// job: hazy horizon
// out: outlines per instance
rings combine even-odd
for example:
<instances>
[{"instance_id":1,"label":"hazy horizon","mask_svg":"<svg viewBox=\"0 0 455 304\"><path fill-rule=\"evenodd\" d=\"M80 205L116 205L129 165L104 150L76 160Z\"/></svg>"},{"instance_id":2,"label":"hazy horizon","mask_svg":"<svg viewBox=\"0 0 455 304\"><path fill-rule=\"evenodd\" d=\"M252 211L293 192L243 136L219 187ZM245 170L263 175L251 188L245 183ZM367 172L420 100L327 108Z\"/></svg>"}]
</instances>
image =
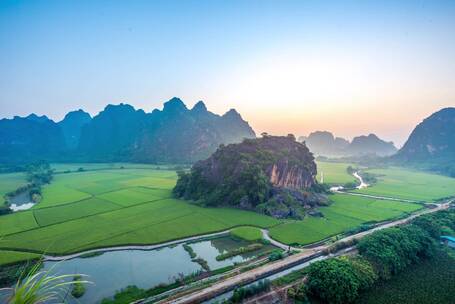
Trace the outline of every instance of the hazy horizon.
<instances>
[{"instance_id":1,"label":"hazy horizon","mask_svg":"<svg viewBox=\"0 0 455 304\"><path fill-rule=\"evenodd\" d=\"M158 1L63 2L47 1L26 2L16 1L0 3L0 91L1 117L24 116L34 112L58 121L69 111L81 108L94 116L108 104L127 103L149 112L174 96L180 97L190 109L199 100L203 100L211 112L221 114L234 107L257 133L308 135L311 131L328 130L338 136L349 138L363 134L375 133L383 139L401 146L415 126L426 117L442 108L455 105L455 38L453 34L455 1L389 1L378 3L372 1L318 2L288 1L284 2L254 1L213 2L209 1L162 2Z\"/></svg>"}]
</instances>

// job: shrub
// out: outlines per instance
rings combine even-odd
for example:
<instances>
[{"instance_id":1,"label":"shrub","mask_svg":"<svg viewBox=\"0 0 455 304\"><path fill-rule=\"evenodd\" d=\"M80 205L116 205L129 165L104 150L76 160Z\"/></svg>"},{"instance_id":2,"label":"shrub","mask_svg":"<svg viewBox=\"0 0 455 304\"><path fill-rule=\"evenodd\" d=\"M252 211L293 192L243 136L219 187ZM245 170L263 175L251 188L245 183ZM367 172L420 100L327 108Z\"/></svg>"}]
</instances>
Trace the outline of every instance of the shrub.
<instances>
[{"instance_id":1,"label":"shrub","mask_svg":"<svg viewBox=\"0 0 455 304\"><path fill-rule=\"evenodd\" d=\"M231 251L218 255L216 258L217 261L221 261L231 257L250 252L255 251L262 248L264 245L259 243L255 243L245 247L241 247Z\"/></svg>"},{"instance_id":2,"label":"shrub","mask_svg":"<svg viewBox=\"0 0 455 304\"><path fill-rule=\"evenodd\" d=\"M321 299L329 303L341 304L342 303L352 303L358 296L361 290L370 286L375 278L372 274L373 272L372 267L364 260L354 262L346 258L335 258L317 262L309 266L307 284L309 291L312 295Z\"/></svg>"},{"instance_id":3,"label":"shrub","mask_svg":"<svg viewBox=\"0 0 455 304\"><path fill-rule=\"evenodd\" d=\"M276 250L272 251L269 255L268 259L270 260L268 261L276 261L282 259L284 256L282 251L278 250Z\"/></svg>"},{"instance_id":4,"label":"shrub","mask_svg":"<svg viewBox=\"0 0 455 304\"><path fill-rule=\"evenodd\" d=\"M82 297L85 293L86 289L83 283L81 283L81 281L82 277L80 275L76 275L73 279L74 285L73 283L71 293L73 297L78 298Z\"/></svg>"}]
</instances>

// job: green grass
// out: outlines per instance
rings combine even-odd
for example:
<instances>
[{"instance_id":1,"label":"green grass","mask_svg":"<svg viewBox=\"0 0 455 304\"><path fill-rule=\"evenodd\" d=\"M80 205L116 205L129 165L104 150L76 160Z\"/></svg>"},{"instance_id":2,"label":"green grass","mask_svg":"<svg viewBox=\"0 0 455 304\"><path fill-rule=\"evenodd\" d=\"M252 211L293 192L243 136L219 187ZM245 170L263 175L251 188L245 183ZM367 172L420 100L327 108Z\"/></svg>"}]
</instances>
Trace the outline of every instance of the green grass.
<instances>
[{"instance_id":1,"label":"green grass","mask_svg":"<svg viewBox=\"0 0 455 304\"><path fill-rule=\"evenodd\" d=\"M0 265L10 264L14 264L14 263L26 261L29 260L38 259L42 256L39 254L37 254L25 252L12 251L4 250L0 250Z\"/></svg>"},{"instance_id":2,"label":"green grass","mask_svg":"<svg viewBox=\"0 0 455 304\"><path fill-rule=\"evenodd\" d=\"M153 189L141 188L131 188L114 191L99 195L98 197L109 201L122 206L129 206L141 203L148 202L171 197L171 191L169 190Z\"/></svg>"},{"instance_id":3,"label":"green grass","mask_svg":"<svg viewBox=\"0 0 455 304\"><path fill-rule=\"evenodd\" d=\"M261 230L255 227L246 226L244 227L237 227L231 230L231 235L238 238L248 241L257 241L262 239L262 234Z\"/></svg>"},{"instance_id":4,"label":"green grass","mask_svg":"<svg viewBox=\"0 0 455 304\"><path fill-rule=\"evenodd\" d=\"M335 184L340 185L345 184L351 182L356 182L356 178L349 174L348 175L347 169L350 164L346 163L342 163L326 162L317 161L317 173L317 179L319 183L321 181L321 177L322 171L324 176L324 183L329 184Z\"/></svg>"},{"instance_id":5,"label":"green grass","mask_svg":"<svg viewBox=\"0 0 455 304\"><path fill-rule=\"evenodd\" d=\"M418 209L421 205L392 201L378 200L338 194L331 196L335 203L328 207L321 208L325 218L309 217L301 221L281 221L253 212L227 208L203 208L185 201L170 198L172 189L176 181L176 171L131 168L121 169L109 168L109 170L98 170L81 172L56 174L53 182L43 187L43 200L30 210L0 217L0 248L61 254L66 254L92 248L131 244L154 244L191 236L226 230L234 227L247 226L270 228L271 237L288 244L296 243L305 244L315 242L350 229L366 222L383 220L401 215ZM323 163L328 173L324 173L326 181L335 181L346 182L346 176L350 178L346 171L347 164ZM234 229L250 239L258 236L258 229L250 228ZM76 168L80 164L72 164Z\"/></svg>"},{"instance_id":6,"label":"green grass","mask_svg":"<svg viewBox=\"0 0 455 304\"><path fill-rule=\"evenodd\" d=\"M45 226L80 218L104 212L106 212L120 208L121 207L111 202L107 201L97 198L90 198L77 203L77 208L72 204L63 205L50 208L41 208L34 210L34 214L37 221L40 226Z\"/></svg>"},{"instance_id":7,"label":"green grass","mask_svg":"<svg viewBox=\"0 0 455 304\"><path fill-rule=\"evenodd\" d=\"M421 201L433 201L442 198L455 195L455 178L448 177L414 170L395 167L389 167L391 168L365 170L368 172L377 175L378 182L371 187L365 188L361 190L356 190L356 192L367 194Z\"/></svg>"},{"instance_id":8,"label":"green grass","mask_svg":"<svg viewBox=\"0 0 455 304\"><path fill-rule=\"evenodd\" d=\"M3 198L6 193L10 192L15 190L21 186L27 184L25 173L20 172L22 173L12 173L0 174L0 204L3 204L4 199Z\"/></svg>"},{"instance_id":9,"label":"green grass","mask_svg":"<svg viewBox=\"0 0 455 304\"><path fill-rule=\"evenodd\" d=\"M83 168L85 171L96 170L119 169L122 167L129 169L154 169L158 166L154 165L146 164L124 163L53 163L50 168L54 169L57 173L68 171L72 172L76 172L79 168Z\"/></svg>"},{"instance_id":10,"label":"green grass","mask_svg":"<svg viewBox=\"0 0 455 304\"><path fill-rule=\"evenodd\" d=\"M413 304L421 304L432 303L445 304L454 303L455 287L455 259L443 252L439 252L431 259L425 260L418 264L408 266L404 271L393 277L389 280L380 282L367 291L362 294L356 303L365 304L383 304L390 303Z\"/></svg>"},{"instance_id":11,"label":"green grass","mask_svg":"<svg viewBox=\"0 0 455 304\"><path fill-rule=\"evenodd\" d=\"M375 222L390 219L401 215L406 212L411 212L420 209L422 205L394 201L380 200L357 196L353 196L345 194L335 194L330 197L333 202L330 206L320 208L325 217L307 217L300 221L289 221L279 225L270 229L270 233L271 237L281 242L288 244L299 244L304 245L319 241L331 236L341 233L367 222Z\"/></svg>"},{"instance_id":12,"label":"green grass","mask_svg":"<svg viewBox=\"0 0 455 304\"><path fill-rule=\"evenodd\" d=\"M220 208L203 208L184 201L171 198L171 191L176 181L176 172L166 170L127 169L110 169L72 173L56 174L53 182L43 187L44 199L31 210L0 217L0 233L3 237L0 243L0 248L10 248L49 253L64 254L90 248L128 244L153 244L190 236L225 230L237 226L254 225L260 227L269 227L280 223L275 219L252 212L234 209Z\"/></svg>"},{"instance_id":13,"label":"green grass","mask_svg":"<svg viewBox=\"0 0 455 304\"><path fill-rule=\"evenodd\" d=\"M19 212L11 214L5 215L0 216L0 247L3 243L2 236L5 235L19 232L30 229L36 228L39 226L36 222L32 211L22 211L24 212Z\"/></svg>"}]
</instances>

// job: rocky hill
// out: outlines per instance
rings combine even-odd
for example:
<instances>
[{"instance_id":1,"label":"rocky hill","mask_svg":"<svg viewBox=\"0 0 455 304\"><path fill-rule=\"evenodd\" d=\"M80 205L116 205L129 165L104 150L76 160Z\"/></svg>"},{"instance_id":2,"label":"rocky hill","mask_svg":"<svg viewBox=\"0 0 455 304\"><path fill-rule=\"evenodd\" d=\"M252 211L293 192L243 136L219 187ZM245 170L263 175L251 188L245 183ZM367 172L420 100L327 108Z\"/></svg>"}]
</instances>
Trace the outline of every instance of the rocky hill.
<instances>
[{"instance_id":1,"label":"rocky hill","mask_svg":"<svg viewBox=\"0 0 455 304\"><path fill-rule=\"evenodd\" d=\"M450 175L455 176L455 108L445 108L433 114L426 118L419 124L414 129L403 147L399 151L394 159L404 163L413 164L433 170L442 172Z\"/></svg>"},{"instance_id":2,"label":"rocky hill","mask_svg":"<svg viewBox=\"0 0 455 304\"><path fill-rule=\"evenodd\" d=\"M40 117L33 115L0 120L0 162L8 163L25 162L42 159L50 161L97 161L104 162L108 161L159 162L188 163L208 157L219 145L239 142L246 138L255 138L255 133L246 121L233 109L221 116L208 111L203 102L198 102L192 109L188 109L180 99L174 98L165 103L162 110L155 109L150 114L126 104L109 105L92 119L89 114L81 110L68 113L62 121L56 123L45 116Z\"/></svg>"},{"instance_id":3,"label":"rocky hill","mask_svg":"<svg viewBox=\"0 0 455 304\"><path fill-rule=\"evenodd\" d=\"M194 165L189 173L180 172L178 181L173 193L178 197L196 201L201 204L209 206L227 206L258 211L279 218L302 218L307 210L318 205L327 203L327 198L321 193L320 188L315 179L316 173L316 166L313 155L304 144L297 142L292 135L285 137L267 136L261 138L245 140L241 143L222 146L206 160L199 161Z\"/></svg>"},{"instance_id":4,"label":"rocky hill","mask_svg":"<svg viewBox=\"0 0 455 304\"><path fill-rule=\"evenodd\" d=\"M397 150L392 142L387 142L381 139L374 134L370 134L367 136L359 136L353 138L352 142L340 137L335 137L331 132L325 131L316 131L311 133L308 137L300 137L299 140L305 142L312 153L319 156L334 157L363 156L367 155L386 156L394 154Z\"/></svg>"},{"instance_id":5,"label":"rocky hill","mask_svg":"<svg viewBox=\"0 0 455 304\"><path fill-rule=\"evenodd\" d=\"M351 155L365 155L374 154L378 156L389 156L397 152L397 148L394 146L393 142L387 142L381 139L374 134L370 134L367 136L362 136L354 137L348 148L348 153Z\"/></svg>"}]
</instances>

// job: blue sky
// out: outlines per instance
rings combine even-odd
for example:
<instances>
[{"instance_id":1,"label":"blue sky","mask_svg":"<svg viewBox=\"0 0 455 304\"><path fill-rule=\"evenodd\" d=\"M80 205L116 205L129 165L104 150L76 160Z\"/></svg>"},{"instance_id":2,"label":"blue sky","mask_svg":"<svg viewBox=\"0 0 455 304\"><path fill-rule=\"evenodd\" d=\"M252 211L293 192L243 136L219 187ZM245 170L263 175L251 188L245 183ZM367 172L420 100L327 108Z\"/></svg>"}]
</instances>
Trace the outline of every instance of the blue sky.
<instances>
[{"instance_id":1,"label":"blue sky","mask_svg":"<svg viewBox=\"0 0 455 304\"><path fill-rule=\"evenodd\" d=\"M258 132L306 134L317 129L329 130L346 137L374 132L383 137L401 144L415 125L426 116L443 107L455 105L455 1L0 1L0 94L1 118L36 112L59 121L67 111L82 108L94 115L108 103L126 102L148 111L161 107L162 103L174 96L180 97L190 106L202 99L213 112L221 113L236 107Z\"/></svg>"}]
</instances>

